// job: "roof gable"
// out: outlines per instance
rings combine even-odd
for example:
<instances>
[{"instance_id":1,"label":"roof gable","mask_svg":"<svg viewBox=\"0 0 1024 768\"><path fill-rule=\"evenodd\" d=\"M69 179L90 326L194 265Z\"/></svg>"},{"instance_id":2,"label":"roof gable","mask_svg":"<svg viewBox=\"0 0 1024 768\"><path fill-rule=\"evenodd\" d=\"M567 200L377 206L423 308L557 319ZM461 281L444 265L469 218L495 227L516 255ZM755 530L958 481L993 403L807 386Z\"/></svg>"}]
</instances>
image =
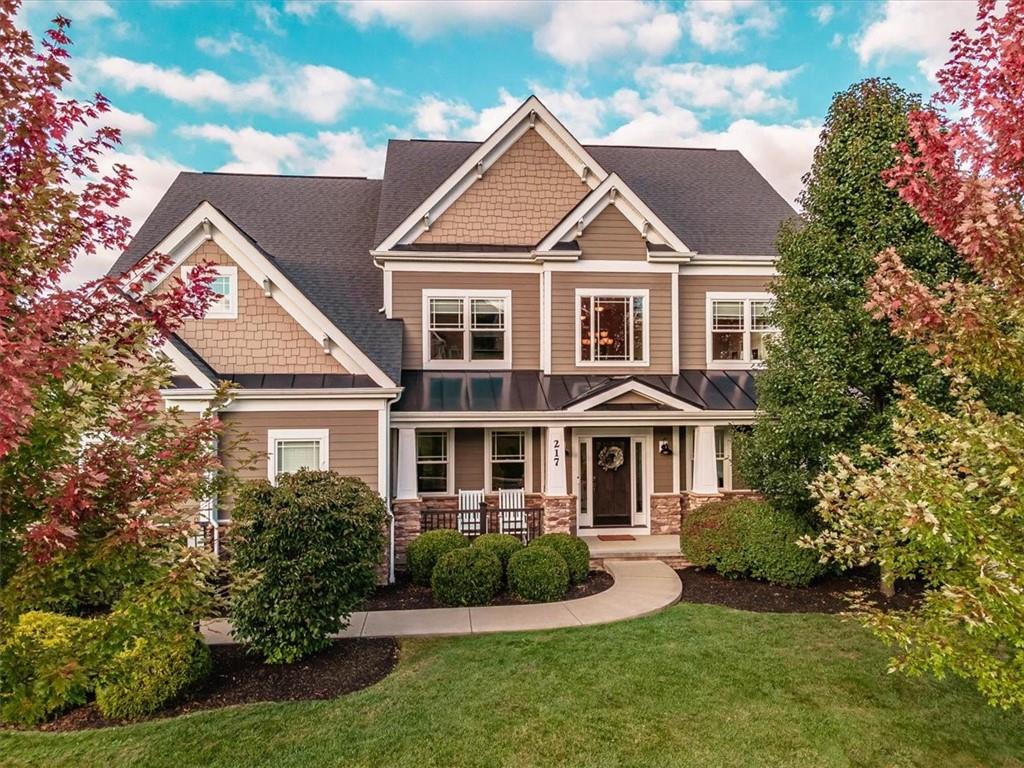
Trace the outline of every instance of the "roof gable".
<instances>
[{"instance_id":1,"label":"roof gable","mask_svg":"<svg viewBox=\"0 0 1024 768\"><path fill-rule=\"evenodd\" d=\"M614 408L615 404L624 405L650 404L653 408L693 412L701 409L670 392L630 377L624 381L611 379L576 398L565 406L565 410L574 412Z\"/></svg>"}]
</instances>

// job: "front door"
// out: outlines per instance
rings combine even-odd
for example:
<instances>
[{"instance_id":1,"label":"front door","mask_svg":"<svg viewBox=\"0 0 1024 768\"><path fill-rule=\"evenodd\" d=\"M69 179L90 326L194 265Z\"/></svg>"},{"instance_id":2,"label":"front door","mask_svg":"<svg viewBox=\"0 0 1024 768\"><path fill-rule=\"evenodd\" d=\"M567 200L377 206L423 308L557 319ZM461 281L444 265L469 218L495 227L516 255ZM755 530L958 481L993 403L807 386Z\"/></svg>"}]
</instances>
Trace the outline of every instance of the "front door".
<instances>
[{"instance_id":1,"label":"front door","mask_svg":"<svg viewBox=\"0 0 1024 768\"><path fill-rule=\"evenodd\" d=\"M594 437L592 441L593 495L592 502L593 526L630 526L632 522L631 517L631 473L632 464L630 459L631 439L627 437Z\"/></svg>"}]
</instances>

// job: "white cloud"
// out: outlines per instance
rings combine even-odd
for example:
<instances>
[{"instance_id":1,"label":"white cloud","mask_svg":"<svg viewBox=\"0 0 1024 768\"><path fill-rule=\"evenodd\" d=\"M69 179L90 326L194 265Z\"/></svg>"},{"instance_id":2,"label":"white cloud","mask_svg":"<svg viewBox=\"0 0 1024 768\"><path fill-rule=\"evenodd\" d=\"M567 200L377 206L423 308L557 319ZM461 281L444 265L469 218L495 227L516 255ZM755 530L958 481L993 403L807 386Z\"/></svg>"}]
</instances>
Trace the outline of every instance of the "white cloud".
<instances>
[{"instance_id":1,"label":"white cloud","mask_svg":"<svg viewBox=\"0 0 1024 768\"><path fill-rule=\"evenodd\" d=\"M762 0L689 0L683 14L683 24L692 40L700 47L713 52L739 49L743 35L749 31L763 36L773 31L777 25L780 12L779 7Z\"/></svg>"},{"instance_id":2,"label":"white cloud","mask_svg":"<svg viewBox=\"0 0 1024 768\"><path fill-rule=\"evenodd\" d=\"M343 111L364 95L369 96L374 90L374 84L367 78L356 78L341 70L325 65L306 65L300 67L296 75L285 85L282 95L284 105L293 112L304 116L317 123L327 123L335 121Z\"/></svg>"},{"instance_id":3,"label":"white cloud","mask_svg":"<svg viewBox=\"0 0 1024 768\"><path fill-rule=\"evenodd\" d=\"M247 49L250 44L247 37L237 32L232 32L225 37L201 36L195 40L195 44L198 49L213 56L224 56L236 52L241 52Z\"/></svg>"},{"instance_id":4,"label":"white cloud","mask_svg":"<svg viewBox=\"0 0 1024 768\"><path fill-rule=\"evenodd\" d=\"M421 98L414 108L414 120L413 127L417 136L432 139L442 139L458 135L467 122L474 121L477 117L475 110L465 103L441 99L435 96L430 95Z\"/></svg>"},{"instance_id":5,"label":"white cloud","mask_svg":"<svg viewBox=\"0 0 1024 768\"><path fill-rule=\"evenodd\" d=\"M384 166L386 151L385 145L369 146L360 132L356 129L337 132L321 132L317 134L316 140L320 154L314 161L312 171L317 174L326 175L380 177Z\"/></svg>"},{"instance_id":6,"label":"white cloud","mask_svg":"<svg viewBox=\"0 0 1024 768\"><path fill-rule=\"evenodd\" d=\"M811 15L822 25L827 25L834 18L835 12L835 7L829 4L823 4L813 8L811 11Z\"/></svg>"},{"instance_id":7,"label":"white cloud","mask_svg":"<svg viewBox=\"0 0 1024 768\"><path fill-rule=\"evenodd\" d=\"M431 2L416 0L360 0L351 2L336 2L338 12L358 25L364 27L374 24L380 24L397 29L413 39L422 40L453 29L497 27L507 25L529 26L540 22L547 17L550 9L542 2L521 2L517 0L435 0Z\"/></svg>"},{"instance_id":8,"label":"white cloud","mask_svg":"<svg viewBox=\"0 0 1024 768\"><path fill-rule=\"evenodd\" d=\"M303 21L308 21L317 14L321 4L315 0L286 0L283 7L285 13L297 16Z\"/></svg>"},{"instance_id":9,"label":"white cloud","mask_svg":"<svg viewBox=\"0 0 1024 768\"><path fill-rule=\"evenodd\" d=\"M950 34L959 29L971 30L975 27L976 3L971 0L888 0L882 8L881 15L873 20L853 42L853 46L863 64L874 61L884 64L894 56L901 55L918 56L918 68L926 76L934 80L935 73L950 57Z\"/></svg>"},{"instance_id":10,"label":"white cloud","mask_svg":"<svg viewBox=\"0 0 1024 768\"><path fill-rule=\"evenodd\" d=\"M112 106L109 110L76 131L76 135L86 135L101 127L111 127L120 129L122 141L127 142L152 135L155 131L157 125L140 113L131 113Z\"/></svg>"},{"instance_id":11,"label":"white cloud","mask_svg":"<svg viewBox=\"0 0 1024 768\"><path fill-rule=\"evenodd\" d=\"M724 110L736 115L758 114L790 109L795 106L792 100L782 96L779 92L797 70L772 70L760 64L731 67L690 62L658 66L643 66L636 71L635 78L640 86L652 91L660 91L689 108Z\"/></svg>"},{"instance_id":12,"label":"white cloud","mask_svg":"<svg viewBox=\"0 0 1024 768\"><path fill-rule=\"evenodd\" d=\"M279 23L281 12L267 2L258 2L256 3L250 3L249 6L263 27L276 34L284 35L284 30L281 28Z\"/></svg>"}]
</instances>

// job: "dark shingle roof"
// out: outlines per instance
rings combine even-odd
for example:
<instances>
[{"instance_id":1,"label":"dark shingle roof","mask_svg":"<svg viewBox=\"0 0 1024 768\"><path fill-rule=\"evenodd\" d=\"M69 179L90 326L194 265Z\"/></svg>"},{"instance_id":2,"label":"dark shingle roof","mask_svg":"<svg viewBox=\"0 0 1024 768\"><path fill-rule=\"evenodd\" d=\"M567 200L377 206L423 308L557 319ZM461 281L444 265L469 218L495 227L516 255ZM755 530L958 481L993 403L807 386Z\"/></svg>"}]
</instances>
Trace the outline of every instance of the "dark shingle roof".
<instances>
[{"instance_id":1,"label":"dark shingle roof","mask_svg":"<svg viewBox=\"0 0 1024 768\"><path fill-rule=\"evenodd\" d=\"M377 311L383 304L383 281L368 252L373 245L382 181L359 178L304 177L183 173L178 176L110 272L119 274L148 253L204 200L209 202L231 220L327 317L396 382L400 378L402 330L400 321L388 321Z\"/></svg>"},{"instance_id":2,"label":"dark shingle roof","mask_svg":"<svg viewBox=\"0 0 1024 768\"><path fill-rule=\"evenodd\" d=\"M212 382L218 381L218 375L210 365L195 350L176 334L170 334L167 338L167 342L173 346L194 365L198 368L200 372Z\"/></svg>"},{"instance_id":3,"label":"dark shingle roof","mask_svg":"<svg viewBox=\"0 0 1024 768\"><path fill-rule=\"evenodd\" d=\"M738 151L726 150L590 145L586 148L606 171L618 173L687 246L699 253L718 255L775 255L775 239L781 222L797 214ZM474 142L420 141L390 141L375 240L378 245L480 145Z\"/></svg>"}]
</instances>

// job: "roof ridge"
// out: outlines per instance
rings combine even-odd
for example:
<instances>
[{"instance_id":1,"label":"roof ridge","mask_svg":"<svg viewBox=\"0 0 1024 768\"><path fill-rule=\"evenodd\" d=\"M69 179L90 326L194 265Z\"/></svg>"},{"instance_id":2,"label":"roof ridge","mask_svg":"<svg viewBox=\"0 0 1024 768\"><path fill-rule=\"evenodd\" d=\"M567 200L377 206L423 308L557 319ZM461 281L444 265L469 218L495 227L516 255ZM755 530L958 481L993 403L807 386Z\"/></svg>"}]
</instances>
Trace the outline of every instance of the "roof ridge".
<instances>
[{"instance_id":1,"label":"roof ridge","mask_svg":"<svg viewBox=\"0 0 1024 768\"><path fill-rule=\"evenodd\" d=\"M201 176L240 176L247 177L280 178L317 179L340 179L374 181L380 181L381 179L367 176L337 175L269 173L231 172L216 171L183 171L180 173L185 174Z\"/></svg>"}]
</instances>

